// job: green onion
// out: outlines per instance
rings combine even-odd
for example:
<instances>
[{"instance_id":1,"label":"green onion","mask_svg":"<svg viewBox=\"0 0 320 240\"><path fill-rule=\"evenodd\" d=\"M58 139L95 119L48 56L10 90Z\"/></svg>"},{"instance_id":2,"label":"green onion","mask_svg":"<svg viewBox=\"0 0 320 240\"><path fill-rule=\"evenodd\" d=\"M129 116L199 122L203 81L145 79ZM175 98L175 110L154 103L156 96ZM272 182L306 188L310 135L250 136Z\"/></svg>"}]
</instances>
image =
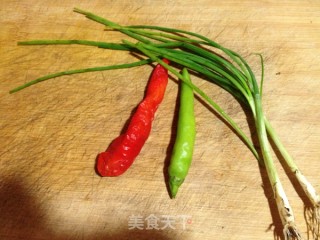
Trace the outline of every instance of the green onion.
<instances>
[{"instance_id":1,"label":"green onion","mask_svg":"<svg viewBox=\"0 0 320 240\"><path fill-rule=\"evenodd\" d=\"M123 44L113 43L100 42L96 41L80 40L36 40L32 41L26 41L18 42L18 45L68 45L75 44L82 45L95 46L100 48L104 48L116 50L124 50L128 51L133 50Z\"/></svg>"},{"instance_id":2,"label":"green onion","mask_svg":"<svg viewBox=\"0 0 320 240\"><path fill-rule=\"evenodd\" d=\"M153 62L149 59L145 59L147 60L143 60L132 63L116 65L107 66L103 66L90 68L81 69L69 70L51 74L41 77L10 90L9 94L10 93L14 93L28 87L46 80L66 75L70 75L74 74L90 72L101 71L111 70L129 68L135 67L147 64Z\"/></svg>"}]
</instances>

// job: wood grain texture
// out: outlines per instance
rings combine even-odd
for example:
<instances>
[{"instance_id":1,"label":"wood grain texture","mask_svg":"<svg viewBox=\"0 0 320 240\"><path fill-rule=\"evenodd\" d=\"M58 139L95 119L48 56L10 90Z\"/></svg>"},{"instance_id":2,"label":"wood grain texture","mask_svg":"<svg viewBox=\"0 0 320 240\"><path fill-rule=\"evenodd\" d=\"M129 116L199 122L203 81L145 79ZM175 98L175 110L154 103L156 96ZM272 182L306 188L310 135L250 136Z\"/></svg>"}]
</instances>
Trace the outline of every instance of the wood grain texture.
<instances>
[{"instance_id":1,"label":"wood grain texture","mask_svg":"<svg viewBox=\"0 0 320 240\"><path fill-rule=\"evenodd\" d=\"M152 67L145 66L129 70L121 70L75 75L52 80L34 86L12 95L7 94L9 90L23 83L45 74L62 70L130 62L135 58L125 52L117 52L81 46L17 46L15 42L30 39L83 39L103 41L118 41L123 37L117 33L104 31L102 26L72 12L73 7L77 7L91 11L123 24L140 24L161 25L199 32L244 55L252 65L259 78L260 74L259 60L250 53L259 52L266 58L265 90L264 105L266 113L299 166L318 191L320 190L319 158L320 132L320 31L320 4L319 0L307 1L258 1L248 0L208 1L147 1L79 1L1 0L0 5L0 185L0 239L157 239L161 240L228 239L274 239L276 235L281 234L281 227L266 174L243 143L200 101L196 101L197 137L193 162L188 176L176 200L170 200L166 186L164 171L171 151L175 128L177 85L173 80L169 82L165 98L158 110L151 135L132 168L123 176L115 178L100 178L94 171L95 158L119 133L130 116L131 112L141 99ZM194 77L194 81L219 103L243 128L246 133L250 133L247 120L242 108L227 94L215 86ZM304 215L303 198L296 191L278 160L277 167L295 214L297 224L303 235L308 236ZM164 226L165 215L175 219L174 230L168 227L159 230L137 229L129 230L130 217L139 215L145 220L149 216L159 217L159 226ZM188 216L185 227L181 224L182 216Z\"/></svg>"}]
</instances>

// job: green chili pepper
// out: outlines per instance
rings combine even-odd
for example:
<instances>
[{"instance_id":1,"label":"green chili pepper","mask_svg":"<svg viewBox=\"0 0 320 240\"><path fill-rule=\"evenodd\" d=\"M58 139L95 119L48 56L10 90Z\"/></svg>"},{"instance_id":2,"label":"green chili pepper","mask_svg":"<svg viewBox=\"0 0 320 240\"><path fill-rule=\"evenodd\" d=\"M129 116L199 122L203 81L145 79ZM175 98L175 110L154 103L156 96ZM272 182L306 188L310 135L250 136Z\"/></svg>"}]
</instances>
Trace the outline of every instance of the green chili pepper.
<instances>
[{"instance_id":1,"label":"green chili pepper","mask_svg":"<svg viewBox=\"0 0 320 240\"><path fill-rule=\"evenodd\" d=\"M172 198L175 198L178 190L181 185L186 177L188 173L192 159L193 152L195 139L195 127L194 104L194 96L192 88L188 84L181 81L180 102L178 121L176 140L173 149L173 151L168 171L169 171L169 185ZM190 77L188 72L185 67L182 71L182 75L186 81L191 83Z\"/></svg>"}]
</instances>

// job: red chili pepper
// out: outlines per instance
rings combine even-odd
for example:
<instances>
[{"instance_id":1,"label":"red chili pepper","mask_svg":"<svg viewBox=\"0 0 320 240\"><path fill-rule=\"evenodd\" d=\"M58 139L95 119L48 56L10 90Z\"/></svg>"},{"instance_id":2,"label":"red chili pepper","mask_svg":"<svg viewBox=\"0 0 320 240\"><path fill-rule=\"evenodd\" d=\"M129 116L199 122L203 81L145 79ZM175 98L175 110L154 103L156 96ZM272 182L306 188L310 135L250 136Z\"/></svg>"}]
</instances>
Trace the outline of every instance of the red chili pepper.
<instances>
[{"instance_id":1,"label":"red chili pepper","mask_svg":"<svg viewBox=\"0 0 320 240\"><path fill-rule=\"evenodd\" d=\"M132 164L137 156L140 152L150 133L153 119L154 119L154 115L160 103L162 102L168 81L168 71L162 65L158 64L153 71L147 87L145 97L139 105L131 120L125 133L120 135L115 139L113 141L105 152L100 153L97 160L97 170L101 176L118 176L124 173ZM165 63L169 63L169 60L164 59Z\"/></svg>"}]
</instances>

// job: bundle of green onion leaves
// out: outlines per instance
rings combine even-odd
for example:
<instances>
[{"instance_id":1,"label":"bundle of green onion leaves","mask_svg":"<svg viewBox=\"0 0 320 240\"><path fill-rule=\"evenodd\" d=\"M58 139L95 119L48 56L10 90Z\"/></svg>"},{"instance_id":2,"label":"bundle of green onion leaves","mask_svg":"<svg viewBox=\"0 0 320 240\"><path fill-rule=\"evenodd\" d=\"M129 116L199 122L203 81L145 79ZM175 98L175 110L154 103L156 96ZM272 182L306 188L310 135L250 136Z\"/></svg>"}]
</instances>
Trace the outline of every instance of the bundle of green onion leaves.
<instances>
[{"instance_id":1,"label":"bundle of green onion leaves","mask_svg":"<svg viewBox=\"0 0 320 240\"><path fill-rule=\"evenodd\" d=\"M309 181L301 172L281 142L277 134L263 112L262 103L264 68L262 55L256 54L260 57L262 70L261 79L258 83L252 70L244 58L237 53L213 41L206 37L196 33L182 30L163 27L141 25L137 26L122 26L89 12L77 8L73 10L94 21L104 25L109 29L118 31L132 38L134 42L123 40L119 43L82 40L36 40L21 42L17 44L24 45L76 44L92 46L107 49L126 51L144 56L143 60L130 63L64 71L44 76L27 83L10 91L11 94L43 81L61 76L87 72L129 68L135 67L156 62L167 68L169 72L190 86L194 92L215 110L218 115L232 128L252 152L259 162L265 168L274 193L274 197L283 226L284 239L302 239L295 223L293 212L278 175L271 152L270 142L271 140L283 157L284 163L290 170L313 207L308 208L309 216L308 225L315 239L319 239L320 219L320 197ZM188 80L180 73L179 68L185 68L194 74L221 87L249 109L254 121L260 147L258 151L250 139L221 107L209 97L198 87ZM170 66L160 59L167 58L175 67Z\"/></svg>"}]
</instances>

